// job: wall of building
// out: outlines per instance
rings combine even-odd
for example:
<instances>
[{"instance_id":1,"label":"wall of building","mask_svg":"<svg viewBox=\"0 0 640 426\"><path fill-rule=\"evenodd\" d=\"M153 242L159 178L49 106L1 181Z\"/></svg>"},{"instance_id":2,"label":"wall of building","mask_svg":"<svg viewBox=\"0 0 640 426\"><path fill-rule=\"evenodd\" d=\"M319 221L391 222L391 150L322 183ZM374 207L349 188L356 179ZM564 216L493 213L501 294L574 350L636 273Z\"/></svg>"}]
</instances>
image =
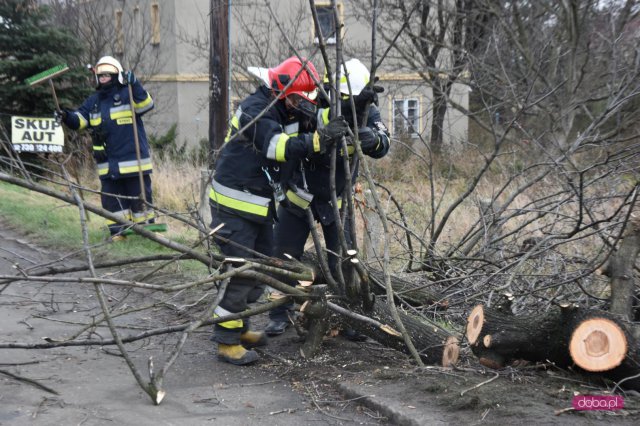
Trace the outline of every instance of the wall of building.
<instances>
[{"instance_id":1,"label":"wall of building","mask_svg":"<svg viewBox=\"0 0 640 426\"><path fill-rule=\"evenodd\" d=\"M178 141L195 147L200 140L208 138L208 48L209 0L159 0L163 26L162 38L159 48L166 57L166 67L149 78L149 87L154 93L157 100L157 110L146 119L149 133L164 134L174 123L178 123ZM232 102L246 96L251 78L246 71L247 65L271 67L292 54L287 39L304 55L312 58L320 73L324 74L324 65L313 39L312 19L307 0L274 0L269 2L270 10L262 0L231 1L231 42ZM430 122L431 91L414 71L383 65L377 72L386 91L380 97L382 116L391 129L393 120L393 99L416 98L420 100L420 115L419 124L423 138L428 139ZM342 16L345 21L344 57L357 57L370 66L370 30L356 20L349 0L343 2ZM461 112L450 109L446 119L445 143L451 144L467 138L468 120ZM468 88L463 85L455 85L451 98L463 106L468 106ZM282 35L270 13L278 17L286 34ZM202 47L199 51L188 39L199 39ZM334 55L335 48L330 45L329 54Z\"/></svg>"}]
</instances>

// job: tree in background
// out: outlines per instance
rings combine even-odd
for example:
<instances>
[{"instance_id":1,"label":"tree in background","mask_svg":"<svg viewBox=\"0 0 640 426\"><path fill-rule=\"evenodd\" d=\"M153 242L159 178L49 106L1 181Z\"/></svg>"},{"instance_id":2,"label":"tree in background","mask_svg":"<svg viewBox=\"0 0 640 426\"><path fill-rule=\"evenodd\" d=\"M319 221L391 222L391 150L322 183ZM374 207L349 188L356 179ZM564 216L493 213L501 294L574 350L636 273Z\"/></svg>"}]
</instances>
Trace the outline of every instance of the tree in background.
<instances>
[{"instance_id":1,"label":"tree in background","mask_svg":"<svg viewBox=\"0 0 640 426\"><path fill-rule=\"evenodd\" d=\"M378 25L380 40L379 53L389 49L384 63L389 70L406 72L408 70L414 71L432 91L433 99L429 115L430 130L427 134L429 147L435 152L442 151L445 139L447 110L459 108L453 100L452 91L456 83L468 84L470 56L484 41L490 16L481 3L468 0L458 0L448 2L425 0L411 2L399 1L380 2L379 16L384 16L384 25ZM354 17L363 25L370 25L373 9L371 5L372 0L353 0L354 4L360 7L353 7ZM415 129L416 132L422 133L422 129Z\"/></svg>"},{"instance_id":2,"label":"tree in background","mask_svg":"<svg viewBox=\"0 0 640 426\"><path fill-rule=\"evenodd\" d=\"M0 3L0 119L7 124L10 114L40 115L51 116L55 108L49 84L40 84L31 87L24 82L26 78L61 64L68 64L70 70L54 81L59 102L62 106L67 105L76 105L86 97L90 87L86 82L87 75L78 61L79 54L84 46L66 29L52 26L50 10L47 6L37 5L35 1L23 0L6 0Z\"/></svg>"}]
</instances>

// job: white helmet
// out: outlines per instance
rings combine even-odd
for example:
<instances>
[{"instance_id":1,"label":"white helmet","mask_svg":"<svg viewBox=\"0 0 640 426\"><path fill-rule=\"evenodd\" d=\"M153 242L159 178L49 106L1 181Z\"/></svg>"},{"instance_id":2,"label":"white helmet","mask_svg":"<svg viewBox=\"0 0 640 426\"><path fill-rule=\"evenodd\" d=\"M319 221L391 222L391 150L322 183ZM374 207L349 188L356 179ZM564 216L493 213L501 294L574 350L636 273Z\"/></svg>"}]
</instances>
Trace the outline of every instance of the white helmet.
<instances>
[{"instance_id":1,"label":"white helmet","mask_svg":"<svg viewBox=\"0 0 640 426\"><path fill-rule=\"evenodd\" d=\"M124 82L122 74L124 70L122 66L118 60L111 56L104 56L99 59L94 68L94 71L96 79L96 82L99 86L98 75L103 74L117 74L118 79L119 83L124 85Z\"/></svg>"},{"instance_id":2,"label":"white helmet","mask_svg":"<svg viewBox=\"0 0 640 426\"><path fill-rule=\"evenodd\" d=\"M340 82L340 92L345 95L351 95L355 96L360 94L362 90L366 87L370 79L370 73L366 66L359 60L355 58L345 62L341 69ZM351 87L351 93L349 90L349 86L347 83L347 76ZM335 82L335 73L333 76ZM344 70L346 65L346 71Z\"/></svg>"}]
</instances>

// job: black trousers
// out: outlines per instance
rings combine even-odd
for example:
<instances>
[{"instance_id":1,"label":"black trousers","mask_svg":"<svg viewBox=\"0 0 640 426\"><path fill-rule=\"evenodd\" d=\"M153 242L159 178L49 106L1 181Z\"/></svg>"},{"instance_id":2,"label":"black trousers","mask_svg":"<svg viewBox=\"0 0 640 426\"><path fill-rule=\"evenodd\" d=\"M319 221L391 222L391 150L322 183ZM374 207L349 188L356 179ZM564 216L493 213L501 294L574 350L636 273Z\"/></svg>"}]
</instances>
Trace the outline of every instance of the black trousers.
<instances>
[{"instance_id":1,"label":"black trousers","mask_svg":"<svg viewBox=\"0 0 640 426\"><path fill-rule=\"evenodd\" d=\"M233 244L217 240L218 247L225 256L230 257L255 258L256 256L247 251L244 247L248 248L262 254L269 256L273 256L273 226L271 222L265 223L257 223L241 217L212 207L212 218L211 229L224 222L224 226L215 234L236 244ZM245 278L232 277L224 295L215 314L221 316L227 313L236 313L246 310L249 304L258 300L264 290L264 284ZM220 323L215 325L212 340L225 344L240 344L240 334L248 329L248 320L237 320Z\"/></svg>"},{"instance_id":2,"label":"black trousers","mask_svg":"<svg viewBox=\"0 0 640 426\"><path fill-rule=\"evenodd\" d=\"M292 212L286 208L279 206L277 211L279 220L276 224L274 233L275 251L275 256L286 260L285 253L299 260L304 252L304 247L311 231L310 225L306 214L302 216ZM331 221L320 221L326 248L330 251L328 255L328 262L330 270L333 276L336 277L336 269L339 265L339 259L334 253L339 253L340 249L340 244L338 230L335 220ZM288 318L287 311L293 308L293 304L282 305L270 311L269 315L270 319L277 321L287 321ZM345 235L348 244L350 244L349 221L344 221ZM296 286L296 282L288 282L289 285Z\"/></svg>"},{"instance_id":3,"label":"black trousers","mask_svg":"<svg viewBox=\"0 0 640 426\"><path fill-rule=\"evenodd\" d=\"M140 180L138 174L137 176L115 179L101 179L101 204L104 209L119 216L127 220L132 220L137 223L154 223L153 211L145 211L145 207L141 199L123 198L118 196L133 197L139 197L141 192L140 187ZM146 202L153 203L151 176L147 174L143 176L144 184L145 196ZM124 227L117 223L110 221L106 221L111 235L114 235L122 231Z\"/></svg>"}]
</instances>

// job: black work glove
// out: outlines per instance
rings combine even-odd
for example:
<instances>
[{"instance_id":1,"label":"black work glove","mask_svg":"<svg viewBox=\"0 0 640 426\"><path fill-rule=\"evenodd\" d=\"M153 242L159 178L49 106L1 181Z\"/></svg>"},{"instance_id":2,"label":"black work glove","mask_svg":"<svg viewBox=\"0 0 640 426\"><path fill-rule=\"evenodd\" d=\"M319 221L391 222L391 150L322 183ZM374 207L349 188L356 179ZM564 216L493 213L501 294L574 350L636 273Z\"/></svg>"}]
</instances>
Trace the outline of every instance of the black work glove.
<instances>
[{"instance_id":1,"label":"black work glove","mask_svg":"<svg viewBox=\"0 0 640 426\"><path fill-rule=\"evenodd\" d=\"M359 127L365 125L364 120L364 116L368 113L370 104L374 104L378 105L378 98L377 93L382 93L385 89L381 86L376 85L372 87L368 86L361 91L361 93L353 97L353 101L355 105L357 122L354 122L353 118L351 102L351 98L343 99L341 102L341 110L345 117L352 127Z\"/></svg>"},{"instance_id":2,"label":"black work glove","mask_svg":"<svg viewBox=\"0 0 640 426\"><path fill-rule=\"evenodd\" d=\"M376 151L378 147L379 141L379 136L371 128L367 127L363 127L358 130L358 135L363 153L368 154Z\"/></svg>"},{"instance_id":3,"label":"black work glove","mask_svg":"<svg viewBox=\"0 0 640 426\"><path fill-rule=\"evenodd\" d=\"M308 149L308 155L319 154L324 154L332 146L339 141L342 137L346 135L350 127L343 117L338 117L333 119L323 128L316 131L309 140Z\"/></svg>"},{"instance_id":4,"label":"black work glove","mask_svg":"<svg viewBox=\"0 0 640 426\"><path fill-rule=\"evenodd\" d=\"M328 146L332 145L338 141L349 132L349 126L342 116L331 119L324 128L316 130L319 135L321 143L323 143Z\"/></svg>"},{"instance_id":5,"label":"black work glove","mask_svg":"<svg viewBox=\"0 0 640 426\"><path fill-rule=\"evenodd\" d=\"M300 132L302 133L313 132L317 129L317 115L312 115L314 116L304 116L304 117L300 119Z\"/></svg>"},{"instance_id":6,"label":"black work glove","mask_svg":"<svg viewBox=\"0 0 640 426\"><path fill-rule=\"evenodd\" d=\"M378 106L378 93L384 92L384 87L377 85L372 86L367 86L357 95L353 97L355 102L356 110L358 114L366 108L372 103Z\"/></svg>"},{"instance_id":7,"label":"black work glove","mask_svg":"<svg viewBox=\"0 0 640 426\"><path fill-rule=\"evenodd\" d=\"M97 164L98 163L103 163L109 161L105 150L106 138L106 133L102 125L98 127L94 127L90 129L92 140L93 156Z\"/></svg>"},{"instance_id":8,"label":"black work glove","mask_svg":"<svg viewBox=\"0 0 640 426\"><path fill-rule=\"evenodd\" d=\"M54 111L54 119L55 119L57 123L65 122L67 118L68 114L67 110L63 109L62 110L58 110Z\"/></svg>"},{"instance_id":9,"label":"black work glove","mask_svg":"<svg viewBox=\"0 0 640 426\"><path fill-rule=\"evenodd\" d=\"M123 71L122 73L123 81L124 85L132 85L136 82L136 78L133 72L134 71L129 70L127 71Z\"/></svg>"}]
</instances>

